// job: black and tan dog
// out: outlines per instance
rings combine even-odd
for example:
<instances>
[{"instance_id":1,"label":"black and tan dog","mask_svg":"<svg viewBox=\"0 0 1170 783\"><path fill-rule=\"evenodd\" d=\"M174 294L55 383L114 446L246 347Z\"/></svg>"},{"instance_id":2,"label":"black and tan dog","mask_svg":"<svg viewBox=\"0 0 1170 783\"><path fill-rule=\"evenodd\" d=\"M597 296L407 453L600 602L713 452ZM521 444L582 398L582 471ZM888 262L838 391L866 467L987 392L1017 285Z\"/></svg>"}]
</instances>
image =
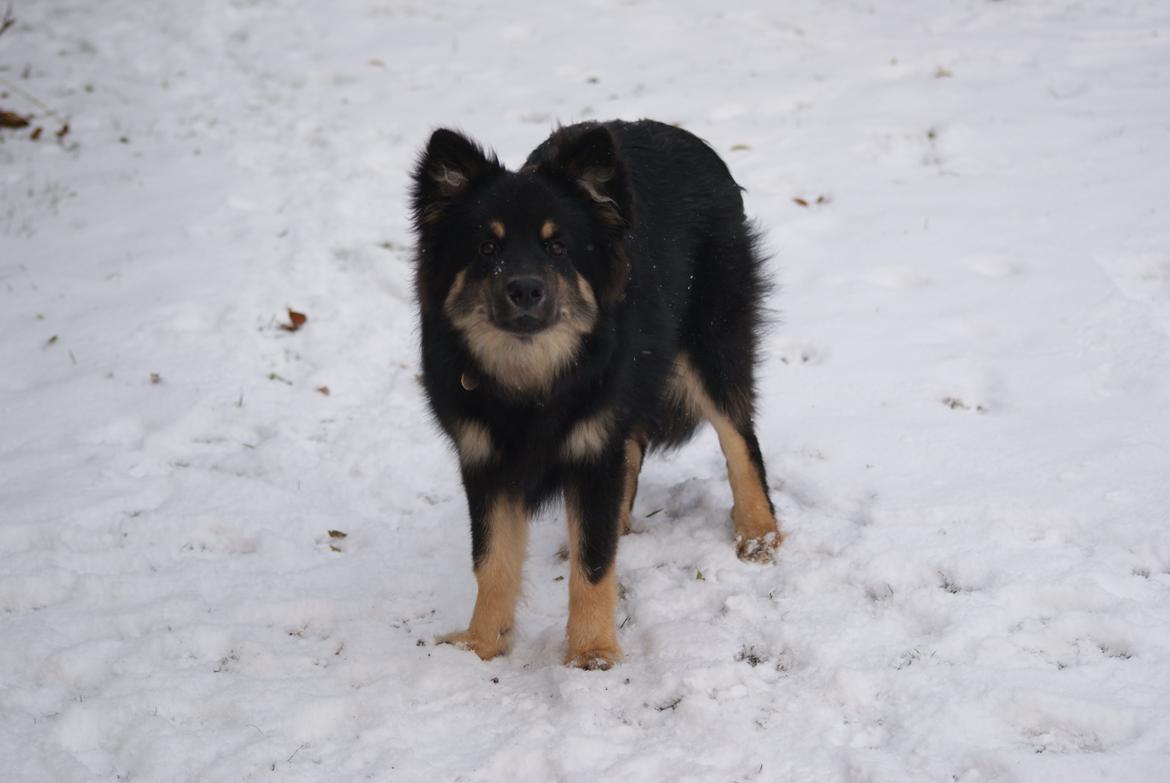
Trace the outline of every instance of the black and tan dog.
<instances>
[{"instance_id":1,"label":"black and tan dog","mask_svg":"<svg viewBox=\"0 0 1170 783\"><path fill-rule=\"evenodd\" d=\"M436 418L457 447L471 520L472 550L478 594L468 630L442 637L488 659L508 649L525 554L527 525L534 510L563 492L568 519L570 568L566 663L585 668L607 668L622 657L613 620L618 595L615 562L619 534L627 531L640 468L647 449L683 443L703 418L713 424L726 459L733 496L732 513L738 554L744 560L769 561L780 539L753 424L753 376L765 283L753 233L745 218L739 188L716 153L694 135L665 124L641 121L580 124L559 129L514 173L461 134L442 128L433 134L414 172L413 207L418 241L416 283L420 308L424 385Z\"/></svg>"}]
</instances>

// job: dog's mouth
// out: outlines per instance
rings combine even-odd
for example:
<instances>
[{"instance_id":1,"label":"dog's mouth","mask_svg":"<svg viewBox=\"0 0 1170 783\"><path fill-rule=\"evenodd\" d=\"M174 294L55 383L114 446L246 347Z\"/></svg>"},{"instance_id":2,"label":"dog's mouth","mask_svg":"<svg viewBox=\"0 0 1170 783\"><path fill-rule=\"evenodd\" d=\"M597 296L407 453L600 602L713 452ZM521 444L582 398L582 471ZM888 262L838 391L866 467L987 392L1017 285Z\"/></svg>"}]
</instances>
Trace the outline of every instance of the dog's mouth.
<instances>
[{"instance_id":1,"label":"dog's mouth","mask_svg":"<svg viewBox=\"0 0 1170 783\"><path fill-rule=\"evenodd\" d=\"M546 329L555 323L555 318L549 319L530 314L522 314L506 321L497 322L497 326L507 332L524 337L532 336Z\"/></svg>"}]
</instances>

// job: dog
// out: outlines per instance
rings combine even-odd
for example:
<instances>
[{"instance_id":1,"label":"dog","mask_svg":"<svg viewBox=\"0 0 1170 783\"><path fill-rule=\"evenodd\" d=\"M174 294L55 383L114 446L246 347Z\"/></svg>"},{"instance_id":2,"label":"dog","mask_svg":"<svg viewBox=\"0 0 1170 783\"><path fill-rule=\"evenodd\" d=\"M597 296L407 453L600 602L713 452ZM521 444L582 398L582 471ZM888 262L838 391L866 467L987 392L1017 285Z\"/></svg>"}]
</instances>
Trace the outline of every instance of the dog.
<instances>
[{"instance_id":1,"label":"dog","mask_svg":"<svg viewBox=\"0 0 1170 783\"><path fill-rule=\"evenodd\" d=\"M415 284L421 324L422 379L430 409L457 451L470 516L473 566L478 592L468 629L438 639L473 651L486 660L508 651L531 515L562 494L568 522L569 602L565 664L586 669L607 669L622 659L614 618L619 593L614 563L620 534L627 533L640 470L647 451L685 443L703 419L713 425L726 460L733 497L731 515L739 558L768 563L782 541L753 424L755 368L768 286L756 233L745 216L740 188L719 156L700 138L670 125L645 120L582 123L560 128L534 150L520 169L512 172L470 138L446 128L434 131L413 172L411 197L416 240Z\"/></svg>"}]
</instances>

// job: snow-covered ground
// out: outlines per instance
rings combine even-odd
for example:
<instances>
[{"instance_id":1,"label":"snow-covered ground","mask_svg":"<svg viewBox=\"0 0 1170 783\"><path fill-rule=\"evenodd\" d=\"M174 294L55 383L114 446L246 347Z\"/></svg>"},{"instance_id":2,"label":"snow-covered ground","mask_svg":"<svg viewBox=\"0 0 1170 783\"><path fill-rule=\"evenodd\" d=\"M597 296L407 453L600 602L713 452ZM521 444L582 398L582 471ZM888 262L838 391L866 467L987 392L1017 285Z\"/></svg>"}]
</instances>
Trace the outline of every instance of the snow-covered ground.
<instances>
[{"instance_id":1,"label":"snow-covered ground","mask_svg":"<svg viewBox=\"0 0 1170 783\"><path fill-rule=\"evenodd\" d=\"M1170 781L1170 4L1158 0L822 2L499 2L21 0L0 45L0 108L33 115L44 133L0 131L0 781L1120 781ZM516 163L560 121L645 116L678 123L707 139L728 161L765 233L779 287L761 382L760 438L788 539L774 568L739 563L730 544L729 495L714 434L646 464L633 526L620 551L622 665L604 674L560 666L567 597L560 512L535 522L514 652L490 663L430 640L467 622L474 593L465 510L454 458L429 420L419 386L405 174L433 126L457 125ZM281 330L289 305L309 316L297 333Z\"/></svg>"}]
</instances>

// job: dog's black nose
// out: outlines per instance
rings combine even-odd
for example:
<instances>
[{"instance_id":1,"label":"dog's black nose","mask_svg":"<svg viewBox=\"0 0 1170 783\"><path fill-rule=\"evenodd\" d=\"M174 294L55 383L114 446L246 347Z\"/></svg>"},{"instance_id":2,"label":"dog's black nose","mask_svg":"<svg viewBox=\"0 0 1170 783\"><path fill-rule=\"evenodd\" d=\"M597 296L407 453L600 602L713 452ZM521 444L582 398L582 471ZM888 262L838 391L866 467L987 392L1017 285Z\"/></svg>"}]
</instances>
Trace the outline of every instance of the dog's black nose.
<instances>
[{"instance_id":1,"label":"dog's black nose","mask_svg":"<svg viewBox=\"0 0 1170 783\"><path fill-rule=\"evenodd\" d=\"M509 300L519 311L529 311L541 304L545 297L545 283L540 277L525 276L510 279L506 286L506 292Z\"/></svg>"}]
</instances>

